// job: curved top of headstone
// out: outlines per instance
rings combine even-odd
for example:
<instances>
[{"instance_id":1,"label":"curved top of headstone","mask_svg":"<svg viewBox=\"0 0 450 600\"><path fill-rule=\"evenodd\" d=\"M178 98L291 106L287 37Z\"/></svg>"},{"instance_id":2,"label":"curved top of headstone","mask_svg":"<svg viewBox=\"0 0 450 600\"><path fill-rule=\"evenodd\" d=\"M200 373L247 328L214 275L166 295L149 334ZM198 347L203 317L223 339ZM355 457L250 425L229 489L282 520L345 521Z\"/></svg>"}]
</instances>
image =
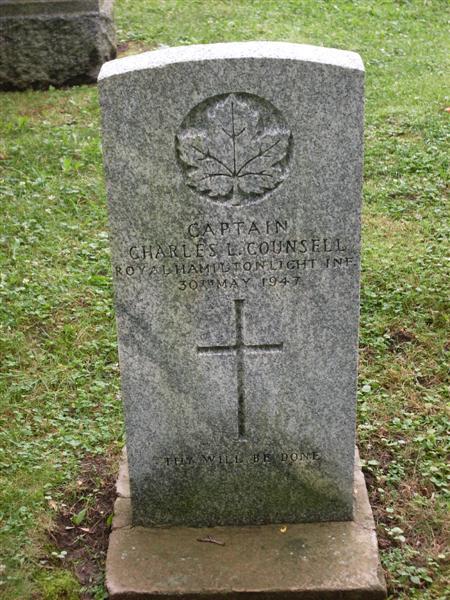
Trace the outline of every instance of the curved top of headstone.
<instances>
[{"instance_id":1,"label":"curved top of headstone","mask_svg":"<svg viewBox=\"0 0 450 600\"><path fill-rule=\"evenodd\" d=\"M293 60L330 65L352 70L365 70L360 55L354 52L294 43L259 41L255 42L236 42L172 47L147 52L118 59L108 62L103 65L98 78L98 81L130 72L163 67L173 64L187 62L195 62L232 59L243 59L247 58Z\"/></svg>"}]
</instances>

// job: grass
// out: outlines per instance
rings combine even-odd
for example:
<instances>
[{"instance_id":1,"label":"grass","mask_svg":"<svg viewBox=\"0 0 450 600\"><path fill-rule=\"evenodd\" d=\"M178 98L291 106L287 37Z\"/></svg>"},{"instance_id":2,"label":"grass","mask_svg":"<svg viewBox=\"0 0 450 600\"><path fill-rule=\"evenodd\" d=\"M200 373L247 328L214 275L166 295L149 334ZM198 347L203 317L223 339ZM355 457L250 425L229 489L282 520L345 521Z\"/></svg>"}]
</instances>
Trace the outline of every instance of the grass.
<instances>
[{"instance_id":1,"label":"grass","mask_svg":"<svg viewBox=\"0 0 450 600\"><path fill-rule=\"evenodd\" d=\"M362 54L366 67L366 147L363 236L363 263L358 435L378 530L382 559L392 600L443 600L449 597L447 545L449 484L448 455L448 348L448 233L446 208L448 105L444 77L449 64L445 1L408 1L228 0L116 0L117 25L122 49L129 52L158 46L254 39L281 40L352 49ZM48 535L61 523L73 522L82 543L101 489L105 469L112 474L123 439L103 178L101 160L97 91L95 85L69 89L1 94L0 155L1 235L1 331L0 522L1 526L0 597L8 599L105 598L100 566L89 578L79 576L84 557L63 549L59 536ZM87 459L96 464L103 460L103 475L90 486L77 485ZM106 507L99 519L109 518Z\"/></svg>"}]
</instances>

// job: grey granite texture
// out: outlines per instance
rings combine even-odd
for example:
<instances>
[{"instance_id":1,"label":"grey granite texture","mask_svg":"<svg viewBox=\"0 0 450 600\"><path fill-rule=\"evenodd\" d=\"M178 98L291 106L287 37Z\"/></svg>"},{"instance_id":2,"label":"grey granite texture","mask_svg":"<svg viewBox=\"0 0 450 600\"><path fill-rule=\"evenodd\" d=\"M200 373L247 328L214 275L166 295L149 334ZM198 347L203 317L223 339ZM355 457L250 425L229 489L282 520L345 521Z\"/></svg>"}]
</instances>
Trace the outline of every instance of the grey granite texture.
<instances>
[{"instance_id":1,"label":"grey granite texture","mask_svg":"<svg viewBox=\"0 0 450 600\"><path fill-rule=\"evenodd\" d=\"M255 42L172 48L106 63L99 77L119 345L134 523L138 525L235 525L352 519L359 287L360 212L363 118L363 66L355 53L284 43Z\"/></svg>"},{"instance_id":2,"label":"grey granite texture","mask_svg":"<svg viewBox=\"0 0 450 600\"><path fill-rule=\"evenodd\" d=\"M245 599L260 600L380 600L386 597L384 577L380 566L373 518L361 469L356 463L354 489L355 520L350 522L234 527L219 527L204 529L181 527L149 529L131 526L131 505L129 495L117 498L106 564L106 582L110 600L146 599L235 600ZM122 480L126 475L126 460L121 467Z\"/></svg>"},{"instance_id":3,"label":"grey granite texture","mask_svg":"<svg viewBox=\"0 0 450 600\"><path fill-rule=\"evenodd\" d=\"M30 0L15 2L0 0L0 90L23 90L30 87L39 88L95 82L102 64L116 57L115 27L112 14L113 0L60 0L56 1L38 0Z\"/></svg>"}]
</instances>

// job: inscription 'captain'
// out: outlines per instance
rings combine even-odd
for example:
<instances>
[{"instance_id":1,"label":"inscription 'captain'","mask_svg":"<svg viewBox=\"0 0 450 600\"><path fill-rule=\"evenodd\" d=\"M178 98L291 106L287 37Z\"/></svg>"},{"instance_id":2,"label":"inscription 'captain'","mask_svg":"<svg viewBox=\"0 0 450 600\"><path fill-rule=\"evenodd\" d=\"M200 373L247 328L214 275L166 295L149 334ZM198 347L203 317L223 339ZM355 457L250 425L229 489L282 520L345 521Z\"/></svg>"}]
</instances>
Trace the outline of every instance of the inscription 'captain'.
<instances>
[{"instance_id":1,"label":"inscription 'captain'","mask_svg":"<svg viewBox=\"0 0 450 600\"><path fill-rule=\"evenodd\" d=\"M269 221L259 222L253 221L246 223L243 221L221 222L215 224L207 223L200 224L196 222L191 223L186 230L189 236L195 238L204 236L208 234L215 236L224 236L232 234L239 236L246 235L277 234L288 230L288 220L279 220Z\"/></svg>"}]
</instances>

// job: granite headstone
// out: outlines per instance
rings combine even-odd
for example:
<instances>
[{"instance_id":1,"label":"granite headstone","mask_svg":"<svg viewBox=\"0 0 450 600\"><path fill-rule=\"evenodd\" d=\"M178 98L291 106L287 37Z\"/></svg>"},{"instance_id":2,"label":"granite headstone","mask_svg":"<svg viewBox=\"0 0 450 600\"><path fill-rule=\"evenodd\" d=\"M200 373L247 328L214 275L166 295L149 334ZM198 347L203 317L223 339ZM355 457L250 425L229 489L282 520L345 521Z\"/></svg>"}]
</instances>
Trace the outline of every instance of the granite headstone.
<instances>
[{"instance_id":1,"label":"granite headstone","mask_svg":"<svg viewBox=\"0 0 450 600\"><path fill-rule=\"evenodd\" d=\"M58 86L94 82L97 78L101 65L116 56L115 28L112 15L113 0L0 0L0 90L22 90L29 87L46 88L50 85Z\"/></svg>"},{"instance_id":2,"label":"granite headstone","mask_svg":"<svg viewBox=\"0 0 450 600\"><path fill-rule=\"evenodd\" d=\"M184 525L199 526L352 520L359 285L360 209L363 138L363 67L360 57L352 52L286 43L251 42L170 48L105 63L99 77L103 122L103 143L108 192L121 373L134 525Z\"/></svg>"}]
</instances>

